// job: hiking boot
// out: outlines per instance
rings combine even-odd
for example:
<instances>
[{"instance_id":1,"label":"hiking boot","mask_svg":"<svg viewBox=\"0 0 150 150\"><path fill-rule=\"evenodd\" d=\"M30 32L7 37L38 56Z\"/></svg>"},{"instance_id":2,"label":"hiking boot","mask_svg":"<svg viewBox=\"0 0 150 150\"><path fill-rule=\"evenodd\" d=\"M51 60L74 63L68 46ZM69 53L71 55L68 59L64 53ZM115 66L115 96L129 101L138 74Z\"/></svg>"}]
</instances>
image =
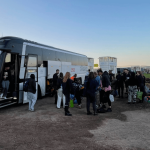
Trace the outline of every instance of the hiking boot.
<instances>
[{"instance_id":1,"label":"hiking boot","mask_svg":"<svg viewBox=\"0 0 150 150\"><path fill-rule=\"evenodd\" d=\"M65 112L65 116L71 116L73 115L67 112Z\"/></svg>"},{"instance_id":2,"label":"hiking boot","mask_svg":"<svg viewBox=\"0 0 150 150\"><path fill-rule=\"evenodd\" d=\"M107 112L112 112L112 110L113 109L109 108L108 107Z\"/></svg>"},{"instance_id":3,"label":"hiking boot","mask_svg":"<svg viewBox=\"0 0 150 150\"><path fill-rule=\"evenodd\" d=\"M91 112L87 112L87 115L92 115L92 113Z\"/></svg>"},{"instance_id":4,"label":"hiking boot","mask_svg":"<svg viewBox=\"0 0 150 150\"><path fill-rule=\"evenodd\" d=\"M72 113L71 115L68 109L68 106L65 106L65 116L72 116Z\"/></svg>"}]
</instances>

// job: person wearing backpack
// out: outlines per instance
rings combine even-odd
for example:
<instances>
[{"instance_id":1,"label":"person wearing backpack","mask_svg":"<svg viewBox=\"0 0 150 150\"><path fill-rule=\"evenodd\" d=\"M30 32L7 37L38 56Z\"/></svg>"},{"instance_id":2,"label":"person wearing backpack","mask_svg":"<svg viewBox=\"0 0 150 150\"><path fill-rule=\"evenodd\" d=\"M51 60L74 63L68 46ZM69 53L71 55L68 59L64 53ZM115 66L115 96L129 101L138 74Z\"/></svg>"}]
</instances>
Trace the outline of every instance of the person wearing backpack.
<instances>
[{"instance_id":1,"label":"person wearing backpack","mask_svg":"<svg viewBox=\"0 0 150 150\"><path fill-rule=\"evenodd\" d=\"M65 76L64 77L62 85L63 89L63 93L65 96L65 116L72 116L72 113L71 115L69 111L68 108L69 110L69 105L70 99L71 89L73 89L72 84L72 80L70 78L70 72L66 72Z\"/></svg>"},{"instance_id":2,"label":"person wearing backpack","mask_svg":"<svg viewBox=\"0 0 150 150\"><path fill-rule=\"evenodd\" d=\"M36 94L36 87L35 76L36 75L32 74L31 73L30 78L28 81L28 87L27 94L27 98L29 101L29 110L33 112L34 110L34 106L36 102L36 97L35 92Z\"/></svg>"}]
</instances>

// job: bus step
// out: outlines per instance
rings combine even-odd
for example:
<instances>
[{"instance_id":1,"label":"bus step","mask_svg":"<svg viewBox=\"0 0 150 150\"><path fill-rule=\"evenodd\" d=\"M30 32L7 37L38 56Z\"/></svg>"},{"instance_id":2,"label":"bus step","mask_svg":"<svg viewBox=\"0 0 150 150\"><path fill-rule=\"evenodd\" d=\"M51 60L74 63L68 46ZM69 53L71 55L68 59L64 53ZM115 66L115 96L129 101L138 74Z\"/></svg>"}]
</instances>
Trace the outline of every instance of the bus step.
<instances>
[{"instance_id":1,"label":"bus step","mask_svg":"<svg viewBox=\"0 0 150 150\"><path fill-rule=\"evenodd\" d=\"M0 108L1 108L11 105L18 103L16 102L11 102L9 103L8 102L0 104Z\"/></svg>"}]
</instances>

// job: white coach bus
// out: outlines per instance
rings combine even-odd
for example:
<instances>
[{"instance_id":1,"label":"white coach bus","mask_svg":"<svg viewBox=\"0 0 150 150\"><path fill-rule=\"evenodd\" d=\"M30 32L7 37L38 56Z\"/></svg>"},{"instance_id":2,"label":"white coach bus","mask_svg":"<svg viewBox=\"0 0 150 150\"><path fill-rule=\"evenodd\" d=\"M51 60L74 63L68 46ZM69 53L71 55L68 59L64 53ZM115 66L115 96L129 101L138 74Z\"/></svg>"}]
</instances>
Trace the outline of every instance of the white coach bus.
<instances>
[{"instance_id":1,"label":"white coach bus","mask_svg":"<svg viewBox=\"0 0 150 150\"><path fill-rule=\"evenodd\" d=\"M13 104L18 103L18 104L23 103L27 103L27 93L23 91L23 85L26 80L30 78L30 74L35 74L37 86L37 97L44 96L47 92L47 87L46 85L47 81L52 79L53 75L56 71L56 69L58 69L64 74L64 76L67 71L71 73L71 75L77 74L77 77L80 78L82 83L83 83L88 69L88 61L87 56L80 54L68 51L53 47L41 44L31 41L15 37L2 37L4 38L0 38L0 92L2 89L2 85L1 85L3 78L4 69L7 65L8 66L10 67L11 75L10 84L8 92L7 99L0 98L0 108L3 107Z\"/></svg>"}]
</instances>

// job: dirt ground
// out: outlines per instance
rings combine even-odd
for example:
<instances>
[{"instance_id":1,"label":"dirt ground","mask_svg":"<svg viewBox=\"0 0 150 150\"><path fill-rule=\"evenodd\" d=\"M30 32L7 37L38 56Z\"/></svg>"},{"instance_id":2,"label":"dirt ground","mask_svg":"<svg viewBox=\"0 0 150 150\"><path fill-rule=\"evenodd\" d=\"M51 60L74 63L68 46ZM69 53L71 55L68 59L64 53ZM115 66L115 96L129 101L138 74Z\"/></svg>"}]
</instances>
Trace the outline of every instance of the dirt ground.
<instances>
[{"instance_id":1,"label":"dirt ground","mask_svg":"<svg viewBox=\"0 0 150 150\"><path fill-rule=\"evenodd\" d=\"M83 103L83 109L74 108L70 108L70 112L74 115L71 117L65 117L63 108L57 109L54 103L54 98L49 97L45 97L45 98L38 100L35 106L35 112L28 111L28 104L17 106L11 106L6 108L0 109L0 150L86 150L84 149L93 150L146 150L150 149L150 104L127 104L127 98L122 99L116 98L114 103L112 103L112 112L110 113L98 114L98 116L87 116L85 107L86 101L84 98Z\"/></svg>"}]
</instances>

